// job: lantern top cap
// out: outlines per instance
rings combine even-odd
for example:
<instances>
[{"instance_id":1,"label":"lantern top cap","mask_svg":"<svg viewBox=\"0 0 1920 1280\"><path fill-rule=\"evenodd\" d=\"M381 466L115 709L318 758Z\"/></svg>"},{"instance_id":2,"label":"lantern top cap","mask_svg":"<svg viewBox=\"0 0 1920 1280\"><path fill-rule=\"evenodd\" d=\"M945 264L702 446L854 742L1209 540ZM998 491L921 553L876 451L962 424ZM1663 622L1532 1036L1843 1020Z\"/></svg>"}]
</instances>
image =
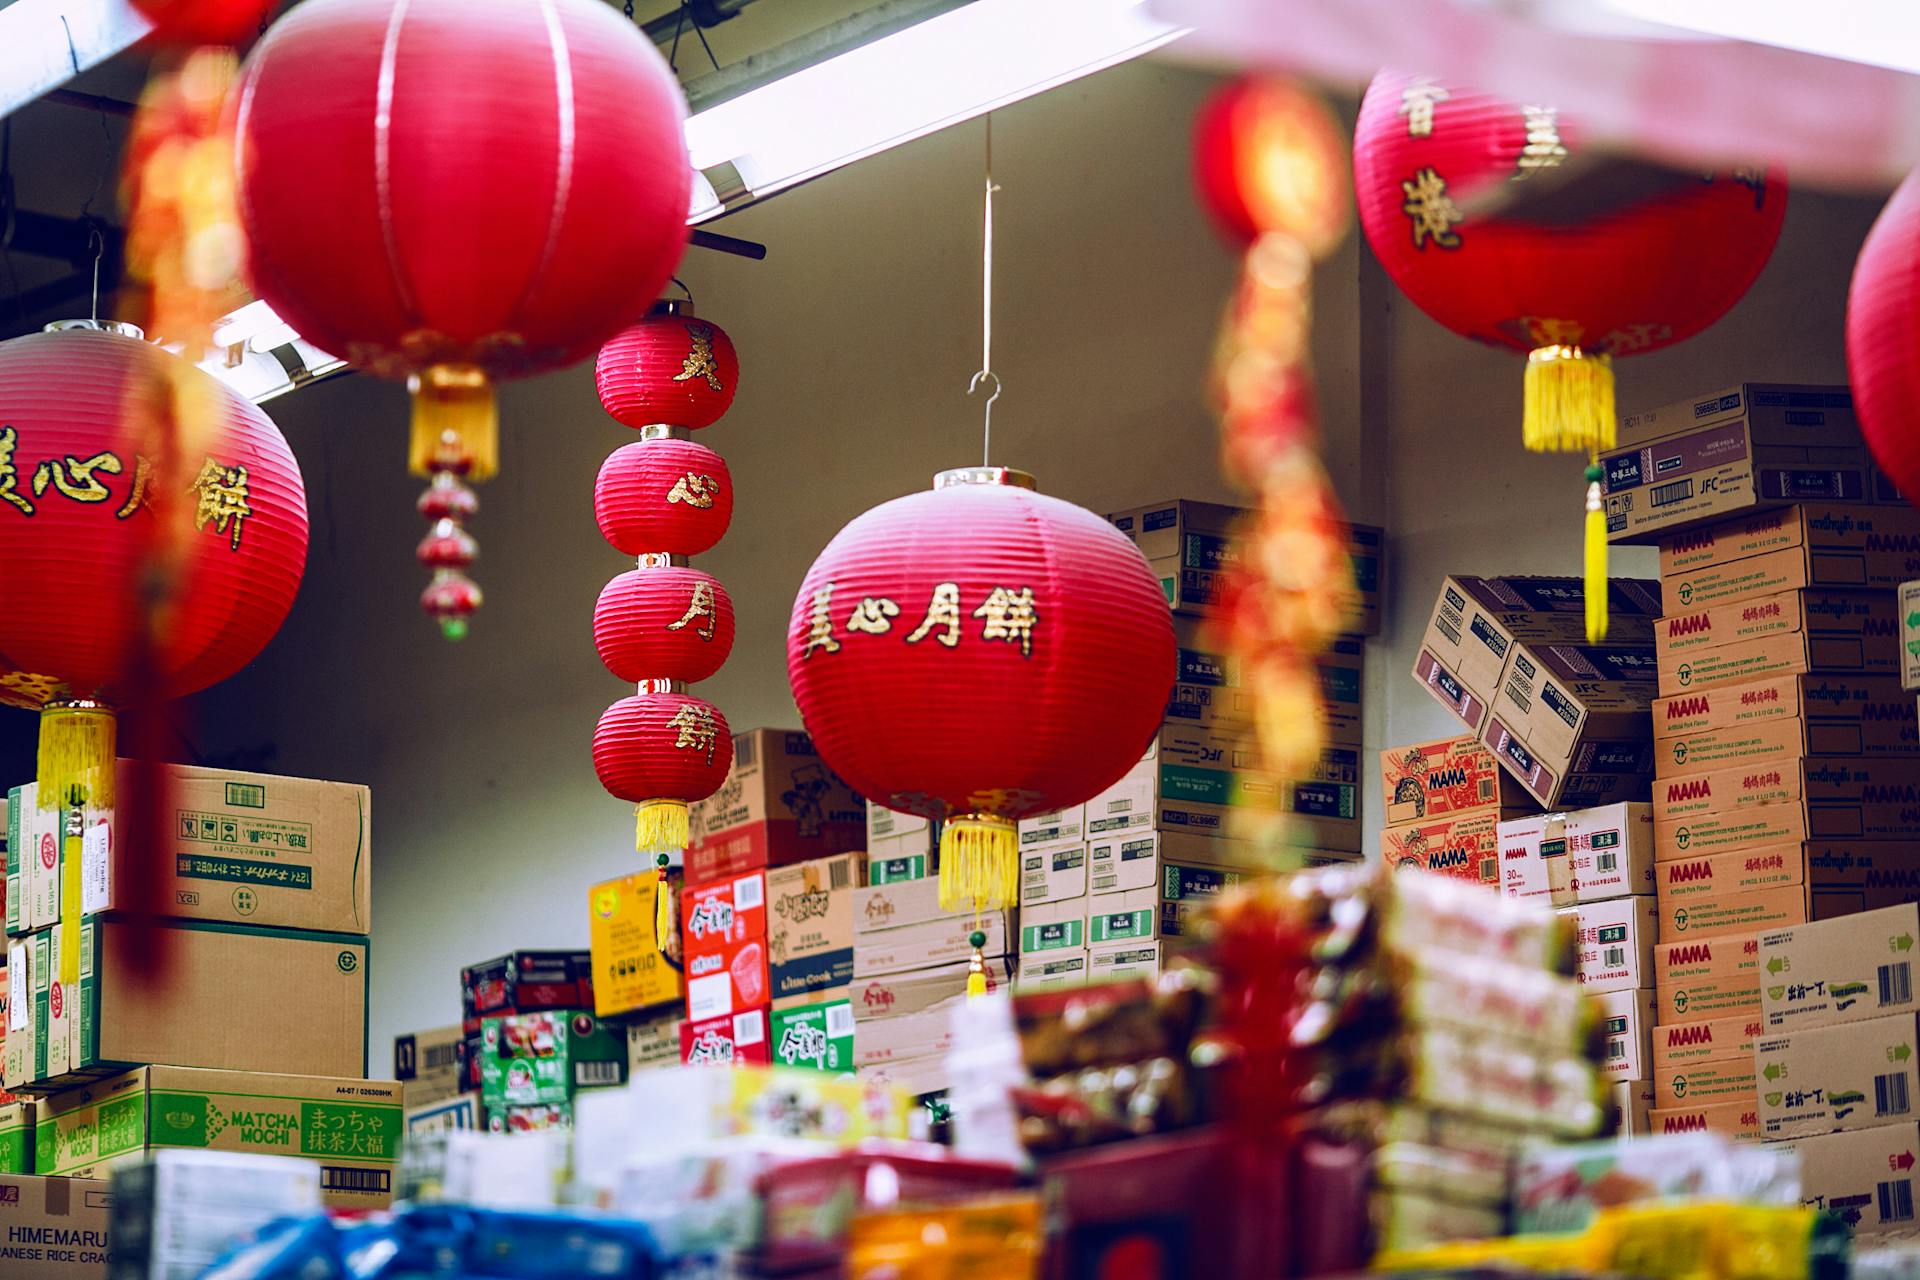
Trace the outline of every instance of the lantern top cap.
<instances>
[{"instance_id":1,"label":"lantern top cap","mask_svg":"<svg viewBox=\"0 0 1920 1280\"><path fill-rule=\"evenodd\" d=\"M1037 491L1037 482L1032 474L1014 468L994 466L979 466L944 470L935 475L933 488L937 490L964 485L1003 485Z\"/></svg>"},{"instance_id":2,"label":"lantern top cap","mask_svg":"<svg viewBox=\"0 0 1920 1280\"><path fill-rule=\"evenodd\" d=\"M695 314L693 299L688 298L664 298L656 300L649 308L647 313L648 317L674 316L686 318L692 318Z\"/></svg>"},{"instance_id":3,"label":"lantern top cap","mask_svg":"<svg viewBox=\"0 0 1920 1280\"><path fill-rule=\"evenodd\" d=\"M691 430L682 426L670 424L651 424L638 428L638 436L641 441L648 441L668 439L688 440L692 438Z\"/></svg>"},{"instance_id":4,"label":"lantern top cap","mask_svg":"<svg viewBox=\"0 0 1920 1280\"><path fill-rule=\"evenodd\" d=\"M130 322L90 319L71 319L50 322L43 327L43 332L52 333L74 330L87 330L112 333L145 341L145 332L141 327Z\"/></svg>"}]
</instances>

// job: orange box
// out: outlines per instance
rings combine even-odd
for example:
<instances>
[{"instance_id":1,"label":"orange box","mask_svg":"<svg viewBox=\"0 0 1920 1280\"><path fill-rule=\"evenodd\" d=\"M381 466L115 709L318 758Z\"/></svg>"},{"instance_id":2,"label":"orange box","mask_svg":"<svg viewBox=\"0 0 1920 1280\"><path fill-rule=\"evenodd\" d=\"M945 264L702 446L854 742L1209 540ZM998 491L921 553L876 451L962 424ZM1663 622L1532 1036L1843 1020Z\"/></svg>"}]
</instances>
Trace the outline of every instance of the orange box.
<instances>
[{"instance_id":1,"label":"orange box","mask_svg":"<svg viewBox=\"0 0 1920 1280\"><path fill-rule=\"evenodd\" d=\"M1656 754L1656 768L1661 781L1734 768L1756 769L1794 765L1803 757L1815 754L1808 740L1808 726L1805 720L1792 719L1736 726L1662 741Z\"/></svg>"},{"instance_id":2,"label":"orange box","mask_svg":"<svg viewBox=\"0 0 1920 1280\"><path fill-rule=\"evenodd\" d=\"M1803 844L1744 850L1673 860L1659 864L1656 875L1656 890L1664 917L1668 903L1683 903L1803 884L1807 878Z\"/></svg>"},{"instance_id":3,"label":"orange box","mask_svg":"<svg viewBox=\"0 0 1920 1280\"><path fill-rule=\"evenodd\" d=\"M1756 806L1803 804L1809 836L1816 838L1912 839L1920 836L1920 761L1900 757L1833 756L1805 758L1788 763L1729 768L1685 777L1658 780L1653 791L1655 824L1699 819L1702 815Z\"/></svg>"},{"instance_id":4,"label":"orange box","mask_svg":"<svg viewBox=\"0 0 1920 1280\"><path fill-rule=\"evenodd\" d=\"M1409 864L1456 878L1497 888L1499 883L1498 809L1489 809L1436 820L1388 827L1381 832L1381 857L1387 865L1395 867Z\"/></svg>"},{"instance_id":5,"label":"orange box","mask_svg":"<svg viewBox=\"0 0 1920 1280\"><path fill-rule=\"evenodd\" d=\"M1714 937L1806 923L1814 916L1806 885L1801 883L1765 889L1684 899L1678 903L1662 896L1659 900L1659 931L1662 942L1674 942L1697 937Z\"/></svg>"},{"instance_id":6,"label":"orange box","mask_svg":"<svg viewBox=\"0 0 1920 1280\"><path fill-rule=\"evenodd\" d=\"M1655 623L1656 657L1662 694L1748 681L1762 676L1815 671L1898 675L1900 659L1897 606L1892 593L1845 590L1790 590L1778 594L1737 600L1713 606L1687 609L1675 600L1676 611Z\"/></svg>"},{"instance_id":7,"label":"orange box","mask_svg":"<svg viewBox=\"0 0 1920 1280\"><path fill-rule=\"evenodd\" d=\"M1783 720L1806 720L1810 754L1869 755L1920 755L1920 738L1910 694L1891 676L1820 674L1776 675L1750 681L1662 696L1653 705L1654 737L1660 740Z\"/></svg>"},{"instance_id":8,"label":"orange box","mask_svg":"<svg viewBox=\"0 0 1920 1280\"><path fill-rule=\"evenodd\" d=\"M1652 1061L1655 1074L1668 1073L1702 1062L1719 1061L1751 1061L1754 1042L1765 1034L1764 1021L1759 1012L1747 1015L1659 1025L1652 1036Z\"/></svg>"},{"instance_id":9,"label":"orange box","mask_svg":"<svg viewBox=\"0 0 1920 1280\"><path fill-rule=\"evenodd\" d=\"M1658 943L1654 950L1654 971L1657 1001L1657 1018L1662 1022L1759 1015L1761 1009L1759 944L1757 934L1744 934Z\"/></svg>"},{"instance_id":10,"label":"orange box","mask_svg":"<svg viewBox=\"0 0 1920 1280\"><path fill-rule=\"evenodd\" d=\"M1797 802L1744 806L1663 819L1656 808L1654 827L1654 855L1656 864L1677 859L1711 855L1745 849L1804 843L1811 837L1805 806Z\"/></svg>"},{"instance_id":11,"label":"orange box","mask_svg":"<svg viewBox=\"0 0 1920 1280\"><path fill-rule=\"evenodd\" d=\"M1472 734L1383 750L1380 754L1382 793L1388 824L1416 823L1488 808L1530 813L1538 807L1500 768L1491 751Z\"/></svg>"},{"instance_id":12,"label":"orange box","mask_svg":"<svg viewBox=\"0 0 1920 1280\"><path fill-rule=\"evenodd\" d=\"M701 1023L743 1012L768 1002L770 990L765 874L755 871L728 881L690 886L684 890L682 920L686 999L689 1023Z\"/></svg>"},{"instance_id":13,"label":"orange box","mask_svg":"<svg viewBox=\"0 0 1920 1280\"><path fill-rule=\"evenodd\" d=\"M1719 1133L1736 1141L1757 1142L1762 1137L1757 1094L1738 1101L1693 1107L1655 1108L1650 1114L1652 1132L1656 1135L1702 1132Z\"/></svg>"}]
</instances>

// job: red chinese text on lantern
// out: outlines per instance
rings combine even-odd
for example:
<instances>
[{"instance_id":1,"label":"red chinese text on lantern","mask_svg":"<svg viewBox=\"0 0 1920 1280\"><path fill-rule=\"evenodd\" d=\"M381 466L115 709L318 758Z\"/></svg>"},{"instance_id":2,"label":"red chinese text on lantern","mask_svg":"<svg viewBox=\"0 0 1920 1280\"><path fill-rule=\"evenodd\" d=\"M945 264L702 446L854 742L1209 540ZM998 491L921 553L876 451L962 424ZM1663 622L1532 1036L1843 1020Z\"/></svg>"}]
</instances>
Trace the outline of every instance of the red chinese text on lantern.
<instances>
[{"instance_id":1,"label":"red chinese text on lantern","mask_svg":"<svg viewBox=\"0 0 1920 1280\"><path fill-rule=\"evenodd\" d=\"M1920 290L1915 284L1916 264L1920 264L1920 182L1910 175L1892 195L1869 234L1857 260L1849 293L1846 332L1847 360L1854 406L1864 435L1876 460L1911 503L1920 492L1920 387Z\"/></svg>"}]
</instances>

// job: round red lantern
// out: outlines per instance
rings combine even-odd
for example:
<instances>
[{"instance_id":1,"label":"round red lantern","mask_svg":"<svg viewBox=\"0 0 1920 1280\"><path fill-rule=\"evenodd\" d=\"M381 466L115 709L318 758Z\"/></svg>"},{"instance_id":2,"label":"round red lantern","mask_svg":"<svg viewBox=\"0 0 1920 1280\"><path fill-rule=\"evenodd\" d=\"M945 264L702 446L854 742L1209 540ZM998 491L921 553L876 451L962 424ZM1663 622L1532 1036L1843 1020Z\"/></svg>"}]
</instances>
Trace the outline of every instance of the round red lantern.
<instances>
[{"instance_id":1,"label":"round red lantern","mask_svg":"<svg viewBox=\"0 0 1920 1280\"><path fill-rule=\"evenodd\" d=\"M143 624L143 577L159 538L157 521L172 511L192 520L178 591L152 658L157 695L178 698L226 678L255 657L287 616L304 571L308 527L303 480L285 440L260 408L138 337L130 326L84 325L0 343L0 601L0 702L43 709L43 749L71 703L121 703L131 694L126 671ZM175 378L191 379L207 407L195 461L167 459L157 445ZM112 761L111 731L90 748L97 768ZM98 715L74 727L81 736L99 736Z\"/></svg>"},{"instance_id":2,"label":"round red lantern","mask_svg":"<svg viewBox=\"0 0 1920 1280\"><path fill-rule=\"evenodd\" d=\"M1031 491L1031 479L1000 467L944 472L933 490L892 500L856 518L837 534L809 569L795 603L788 641L788 671L799 710L825 761L856 790L886 807L942 819L942 901L988 910L1017 897L1016 819L1086 801L1134 767L1161 722L1175 672L1171 615L1157 578L1131 542L1111 525L1079 507Z\"/></svg>"},{"instance_id":3,"label":"round red lantern","mask_svg":"<svg viewBox=\"0 0 1920 1280\"><path fill-rule=\"evenodd\" d=\"M652 425L670 425L695 430L710 426L729 410L736 392L739 362L731 340L721 327L693 315L690 303L666 299L656 304L643 319L618 333L600 349L595 366L596 390L606 411L625 426L640 428Z\"/></svg>"},{"instance_id":4,"label":"round red lantern","mask_svg":"<svg viewBox=\"0 0 1920 1280\"><path fill-rule=\"evenodd\" d=\"M151 39L157 43L173 45L237 45L257 34L263 17L271 7L273 0L132 0L133 8L153 26Z\"/></svg>"},{"instance_id":5,"label":"round red lantern","mask_svg":"<svg viewBox=\"0 0 1920 1280\"><path fill-rule=\"evenodd\" d=\"M1854 405L1864 435L1876 461L1911 503L1920 498L1920 432L1916 407L1920 405L1920 287L1920 177L1909 176L1894 193L1878 217L1856 261L1849 295L1846 331L1847 360Z\"/></svg>"},{"instance_id":6,"label":"round red lantern","mask_svg":"<svg viewBox=\"0 0 1920 1280\"><path fill-rule=\"evenodd\" d=\"M1380 263L1404 294L1436 321L1464 336L1528 355L1521 424L1528 449L1588 452L1589 631L1604 632L1604 527L1597 453L1613 444L1615 417L1610 359L1665 347L1707 328L1741 298L1771 256L1784 216L1787 190L1777 170L1737 169L1719 175L1676 175L1658 189L1576 217L1557 207L1576 197L1557 192L1548 215L1476 211L1476 204L1525 199L1527 182L1544 183L1586 144L1577 125L1547 106L1520 105L1424 77L1382 73L1363 98L1354 140L1354 184L1362 227Z\"/></svg>"},{"instance_id":7,"label":"round red lantern","mask_svg":"<svg viewBox=\"0 0 1920 1280\"><path fill-rule=\"evenodd\" d=\"M724 460L713 450L691 441L666 438L628 443L607 456L595 481L594 512L602 534L616 549L631 556L653 551L676 555L696 555L708 550L718 542L730 524L734 498L731 474Z\"/></svg>"},{"instance_id":8,"label":"round red lantern","mask_svg":"<svg viewBox=\"0 0 1920 1280\"><path fill-rule=\"evenodd\" d=\"M595 606L593 629L596 647L605 666L620 679L636 684L652 678L691 683L707 679L719 670L730 653L735 633L734 608L726 591L716 579L698 570L664 565L634 569L615 577L603 590Z\"/></svg>"},{"instance_id":9,"label":"round red lantern","mask_svg":"<svg viewBox=\"0 0 1920 1280\"><path fill-rule=\"evenodd\" d=\"M676 808L684 827L686 799L710 796L724 781L732 763L732 741L727 723L718 709L707 701L675 692L652 692L623 698L608 708L596 726L593 742L594 765L601 784L614 796L641 806L643 825L651 802L670 800L667 812Z\"/></svg>"}]
</instances>

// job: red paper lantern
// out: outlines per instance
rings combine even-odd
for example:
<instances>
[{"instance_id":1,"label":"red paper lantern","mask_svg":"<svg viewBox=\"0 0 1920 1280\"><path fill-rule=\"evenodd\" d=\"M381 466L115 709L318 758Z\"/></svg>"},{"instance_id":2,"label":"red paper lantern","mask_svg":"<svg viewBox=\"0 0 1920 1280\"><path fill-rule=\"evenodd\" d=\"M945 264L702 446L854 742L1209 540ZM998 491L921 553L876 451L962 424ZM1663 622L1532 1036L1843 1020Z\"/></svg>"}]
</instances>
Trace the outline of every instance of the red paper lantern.
<instances>
[{"instance_id":1,"label":"red paper lantern","mask_svg":"<svg viewBox=\"0 0 1920 1280\"><path fill-rule=\"evenodd\" d=\"M1916 430L1916 406L1920 406L1920 293L1915 278L1920 272L1920 177L1911 176L1893 193L1866 239L1854 269L1848 303L1846 334L1847 360L1855 410L1867 442L1877 462L1911 503L1920 492L1920 430Z\"/></svg>"},{"instance_id":2,"label":"red paper lantern","mask_svg":"<svg viewBox=\"0 0 1920 1280\"><path fill-rule=\"evenodd\" d=\"M1030 480L998 467L943 473L934 490L892 500L856 518L838 533L809 569L793 608L787 667L799 710L824 760L856 790L884 806L943 819L942 898L988 909L1016 894L1015 819L1083 802L1121 778L1138 760L1162 720L1175 672L1171 615L1157 578L1126 536L1082 508L1030 491Z\"/></svg>"},{"instance_id":3,"label":"red paper lantern","mask_svg":"<svg viewBox=\"0 0 1920 1280\"><path fill-rule=\"evenodd\" d=\"M129 334L71 327L0 343L0 602L0 701L34 709L76 699L114 704L128 699L127 668L143 623L143 574L160 538L156 515L172 503L190 504L195 534L186 540L179 592L153 659L159 697L181 697L226 678L253 659L282 624L302 581L308 529L303 480L286 441L262 411L209 376L181 368L176 358ZM154 456L152 428L165 415L175 376L195 382L207 407L197 463L175 464ZM193 477L185 493L165 493L155 477L176 473Z\"/></svg>"},{"instance_id":4,"label":"red paper lantern","mask_svg":"<svg viewBox=\"0 0 1920 1280\"><path fill-rule=\"evenodd\" d=\"M708 550L718 542L730 524L734 498L731 474L723 458L706 446L687 440L660 439L632 442L614 451L604 462L596 479L594 498L595 517L606 540L623 553L636 556L648 551L691 556Z\"/></svg>"},{"instance_id":5,"label":"red paper lantern","mask_svg":"<svg viewBox=\"0 0 1920 1280\"><path fill-rule=\"evenodd\" d=\"M663 799L679 801L709 797L724 781L732 763L732 738L723 714L708 701L678 693L657 692L623 698L609 707L599 720L593 739L593 761L601 784L615 797L637 804Z\"/></svg>"},{"instance_id":6,"label":"red paper lantern","mask_svg":"<svg viewBox=\"0 0 1920 1280\"><path fill-rule=\"evenodd\" d=\"M594 638L601 660L616 677L634 684L653 678L692 683L707 679L717 672L729 655L736 634L733 604L723 586L710 575L690 568L663 566L631 570L616 577L603 589L594 611Z\"/></svg>"},{"instance_id":7,"label":"red paper lantern","mask_svg":"<svg viewBox=\"0 0 1920 1280\"><path fill-rule=\"evenodd\" d=\"M153 26L152 41L169 45L237 45L257 34L263 17L271 7L273 0L132 0L133 8Z\"/></svg>"},{"instance_id":8,"label":"red paper lantern","mask_svg":"<svg viewBox=\"0 0 1920 1280\"><path fill-rule=\"evenodd\" d=\"M1613 445L1615 420L1610 359L1669 346L1708 327L1741 298L1772 255L1787 202L1781 173L1738 168L1725 175L1674 175L1670 184L1582 217L1555 210L1551 218L1473 211L1476 203L1526 195L1523 185L1562 165L1585 145L1578 126L1549 107L1516 104L1428 78L1383 72L1364 97L1354 139L1354 187L1363 229L1384 270L1416 305L1445 327L1478 341L1528 354L1521 418L1527 448L1587 452L1588 631L1596 640L1604 634L1605 531L1596 454Z\"/></svg>"},{"instance_id":9,"label":"red paper lantern","mask_svg":"<svg viewBox=\"0 0 1920 1280\"><path fill-rule=\"evenodd\" d=\"M699 429L715 423L730 407L737 389L738 359L730 337L718 326L694 316L684 303L666 302L655 307L645 318L618 333L601 348L595 363L596 390L606 411L622 424L636 428L659 424Z\"/></svg>"}]
</instances>

